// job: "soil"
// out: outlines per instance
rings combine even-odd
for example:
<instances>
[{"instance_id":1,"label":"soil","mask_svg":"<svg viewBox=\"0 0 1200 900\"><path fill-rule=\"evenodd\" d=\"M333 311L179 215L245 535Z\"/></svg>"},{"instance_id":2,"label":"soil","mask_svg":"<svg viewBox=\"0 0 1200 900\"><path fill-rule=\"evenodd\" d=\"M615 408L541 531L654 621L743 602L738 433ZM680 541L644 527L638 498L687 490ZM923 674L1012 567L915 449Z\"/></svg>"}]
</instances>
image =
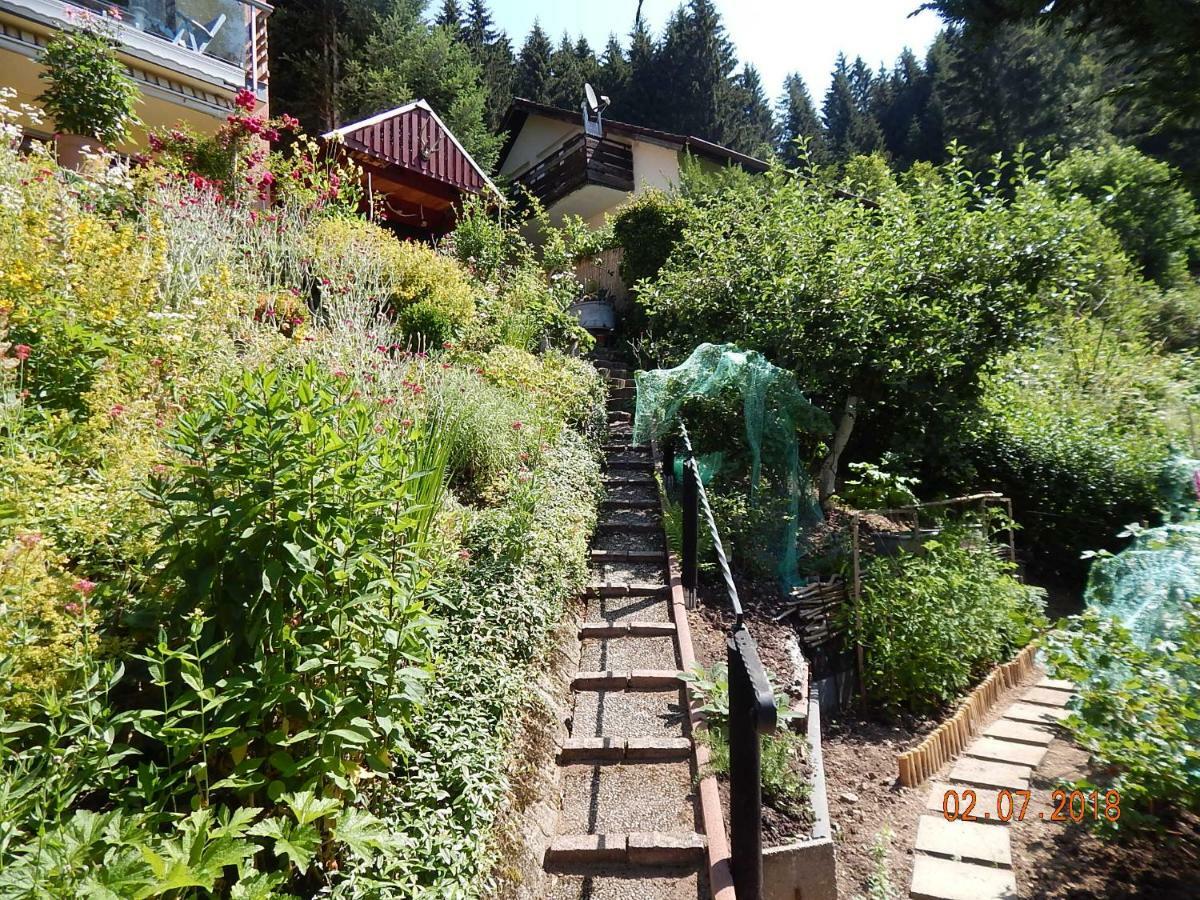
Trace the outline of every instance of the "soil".
<instances>
[{"instance_id":1,"label":"soil","mask_svg":"<svg viewBox=\"0 0 1200 900\"><path fill-rule=\"evenodd\" d=\"M1119 841L1099 837L1087 824L1052 821L1031 816L1011 826L1012 847L1018 886L1023 897L1051 900L1117 900L1121 898L1153 898L1159 900L1194 900L1200 893L1200 819L1191 814L1165 828L1162 834L1127 835ZM1035 798L1049 800L1054 789L1087 771L1087 754L1066 740L1056 739L1032 778L1031 789Z\"/></svg>"}]
</instances>

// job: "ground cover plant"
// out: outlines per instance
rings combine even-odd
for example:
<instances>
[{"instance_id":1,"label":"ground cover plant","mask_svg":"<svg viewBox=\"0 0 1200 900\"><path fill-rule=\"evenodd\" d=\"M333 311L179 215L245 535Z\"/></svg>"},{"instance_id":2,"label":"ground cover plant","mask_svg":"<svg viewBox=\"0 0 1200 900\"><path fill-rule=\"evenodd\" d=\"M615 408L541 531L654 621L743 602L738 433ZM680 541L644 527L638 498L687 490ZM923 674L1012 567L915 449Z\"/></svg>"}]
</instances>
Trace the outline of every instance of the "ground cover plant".
<instances>
[{"instance_id":1,"label":"ground cover plant","mask_svg":"<svg viewBox=\"0 0 1200 900\"><path fill-rule=\"evenodd\" d=\"M583 581L599 476L595 450L604 389L593 368L560 352L580 340L560 305L571 290L503 228L488 237L496 266L486 272L426 248L404 245L355 216L356 199L337 167L305 167L293 153L263 156L269 179L242 183L182 168L184 135L131 168L114 160L84 176L62 170L44 155L21 155L7 109L0 172L0 523L0 896L470 897L491 895L512 738L535 662ZM333 259L315 251L342 238L355 241L354 252ZM237 140L231 173L242 172L257 145ZM264 128L242 109L230 128Z\"/></svg>"}]
</instances>

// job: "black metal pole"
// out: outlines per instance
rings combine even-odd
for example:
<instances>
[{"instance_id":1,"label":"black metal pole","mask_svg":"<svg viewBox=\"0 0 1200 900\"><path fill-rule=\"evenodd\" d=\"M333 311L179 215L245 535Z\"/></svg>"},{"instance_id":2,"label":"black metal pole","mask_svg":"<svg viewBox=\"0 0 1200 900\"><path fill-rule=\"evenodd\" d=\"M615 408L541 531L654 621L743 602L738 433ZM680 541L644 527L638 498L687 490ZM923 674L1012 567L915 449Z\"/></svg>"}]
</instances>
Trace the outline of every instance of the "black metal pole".
<instances>
[{"instance_id":1,"label":"black metal pole","mask_svg":"<svg viewBox=\"0 0 1200 900\"><path fill-rule=\"evenodd\" d=\"M665 436L661 447L662 457L662 474L664 487L669 488L673 486L674 478L675 454L675 436L669 433Z\"/></svg>"},{"instance_id":2,"label":"black metal pole","mask_svg":"<svg viewBox=\"0 0 1200 900\"><path fill-rule=\"evenodd\" d=\"M699 508L698 485L699 474L693 457L689 456L684 461L681 503L682 583L689 607L694 603L698 578L698 540Z\"/></svg>"},{"instance_id":3,"label":"black metal pole","mask_svg":"<svg viewBox=\"0 0 1200 900\"><path fill-rule=\"evenodd\" d=\"M727 638L727 658L729 685L730 808L731 866L738 900L762 900L763 876L762 847L761 734L773 731L776 726L777 714L773 694L761 665L755 644L746 627L741 625Z\"/></svg>"}]
</instances>

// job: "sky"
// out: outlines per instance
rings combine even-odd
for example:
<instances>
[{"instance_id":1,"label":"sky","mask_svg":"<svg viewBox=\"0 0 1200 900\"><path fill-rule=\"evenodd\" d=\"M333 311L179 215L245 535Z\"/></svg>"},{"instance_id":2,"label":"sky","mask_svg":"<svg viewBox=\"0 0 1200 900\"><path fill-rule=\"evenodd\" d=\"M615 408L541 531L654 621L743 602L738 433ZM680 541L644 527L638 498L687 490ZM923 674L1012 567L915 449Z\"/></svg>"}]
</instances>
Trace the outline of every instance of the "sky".
<instances>
[{"instance_id":1,"label":"sky","mask_svg":"<svg viewBox=\"0 0 1200 900\"><path fill-rule=\"evenodd\" d=\"M819 106L829 82L829 75L838 51L844 51L851 60L859 54L875 69L883 62L890 66L906 45L922 56L941 25L937 15L929 11L907 18L922 0L714 0L741 60L757 65L771 99L779 97L786 74L800 72ZM565 29L574 37L582 33L599 54L613 31L625 42L635 16L637 0L494 0L489 4L497 24L507 31L517 51L536 18L556 44ZM657 37L679 0L643 0L643 14ZM619 98L613 97L613 115L618 116Z\"/></svg>"}]
</instances>

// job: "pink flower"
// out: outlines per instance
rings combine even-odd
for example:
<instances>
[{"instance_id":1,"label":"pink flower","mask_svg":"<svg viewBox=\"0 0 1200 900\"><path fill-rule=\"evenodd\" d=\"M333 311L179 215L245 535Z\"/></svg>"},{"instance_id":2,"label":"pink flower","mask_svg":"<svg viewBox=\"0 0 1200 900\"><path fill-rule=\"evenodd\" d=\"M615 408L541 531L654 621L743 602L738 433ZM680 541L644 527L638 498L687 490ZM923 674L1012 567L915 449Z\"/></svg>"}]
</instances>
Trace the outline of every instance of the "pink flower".
<instances>
[{"instance_id":1,"label":"pink flower","mask_svg":"<svg viewBox=\"0 0 1200 900\"><path fill-rule=\"evenodd\" d=\"M264 189L269 187L275 183L275 175L269 171L265 171L262 175L258 183L259 187Z\"/></svg>"},{"instance_id":2,"label":"pink flower","mask_svg":"<svg viewBox=\"0 0 1200 900\"><path fill-rule=\"evenodd\" d=\"M82 606L76 602L72 601L64 605L64 611L71 615L78 615L82 610Z\"/></svg>"},{"instance_id":3,"label":"pink flower","mask_svg":"<svg viewBox=\"0 0 1200 900\"><path fill-rule=\"evenodd\" d=\"M32 349L28 344L18 344L13 348L14 356L19 360L24 361L31 355Z\"/></svg>"},{"instance_id":4,"label":"pink flower","mask_svg":"<svg viewBox=\"0 0 1200 900\"><path fill-rule=\"evenodd\" d=\"M448 341L444 341L442 345L443 349L448 350L453 348L452 342Z\"/></svg>"},{"instance_id":5,"label":"pink flower","mask_svg":"<svg viewBox=\"0 0 1200 900\"><path fill-rule=\"evenodd\" d=\"M125 407L119 403L112 406L109 411L109 416L115 419L121 417L125 411Z\"/></svg>"},{"instance_id":6,"label":"pink flower","mask_svg":"<svg viewBox=\"0 0 1200 900\"><path fill-rule=\"evenodd\" d=\"M466 561L470 559L472 555L469 549L463 548L458 552L458 556L460 560Z\"/></svg>"},{"instance_id":7,"label":"pink flower","mask_svg":"<svg viewBox=\"0 0 1200 900\"><path fill-rule=\"evenodd\" d=\"M280 132L274 128L268 128L263 131L261 136L268 142L277 142L280 138Z\"/></svg>"},{"instance_id":8,"label":"pink flower","mask_svg":"<svg viewBox=\"0 0 1200 900\"><path fill-rule=\"evenodd\" d=\"M402 427L409 428L413 425L413 420L410 418L406 418L401 420Z\"/></svg>"},{"instance_id":9,"label":"pink flower","mask_svg":"<svg viewBox=\"0 0 1200 900\"><path fill-rule=\"evenodd\" d=\"M287 130L295 130L301 125L298 119L288 114L283 114L279 120L281 127Z\"/></svg>"},{"instance_id":10,"label":"pink flower","mask_svg":"<svg viewBox=\"0 0 1200 900\"><path fill-rule=\"evenodd\" d=\"M344 370L340 369L335 369L332 374L335 378L339 379L343 379L347 378L347 374Z\"/></svg>"},{"instance_id":11,"label":"pink flower","mask_svg":"<svg viewBox=\"0 0 1200 900\"><path fill-rule=\"evenodd\" d=\"M16 538L19 543L26 548L31 548L39 544L43 539L42 533L36 532L25 532L17 534Z\"/></svg>"},{"instance_id":12,"label":"pink flower","mask_svg":"<svg viewBox=\"0 0 1200 900\"><path fill-rule=\"evenodd\" d=\"M87 579L80 579L73 584L72 588L80 594L85 597L89 596L97 587L96 583Z\"/></svg>"},{"instance_id":13,"label":"pink flower","mask_svg":"<svg viewBox=\"0 0 1200 900\"><path fill-rule=\"evenodd\" d=\"M396 397L387 397L381 398L380 402L382 405L389 406L396 404Z\"/></svg>"},{"instance_id":14,"label":"pink flower","mask_svg":"<svg viewBox=\"0 0 1200 900\"><path fill-rule=\"evenodd\" d=\"M518 421L514 421L511 426L514 431L520 431L524 427L522 422Z\"/></svg>"}]
</instances>

